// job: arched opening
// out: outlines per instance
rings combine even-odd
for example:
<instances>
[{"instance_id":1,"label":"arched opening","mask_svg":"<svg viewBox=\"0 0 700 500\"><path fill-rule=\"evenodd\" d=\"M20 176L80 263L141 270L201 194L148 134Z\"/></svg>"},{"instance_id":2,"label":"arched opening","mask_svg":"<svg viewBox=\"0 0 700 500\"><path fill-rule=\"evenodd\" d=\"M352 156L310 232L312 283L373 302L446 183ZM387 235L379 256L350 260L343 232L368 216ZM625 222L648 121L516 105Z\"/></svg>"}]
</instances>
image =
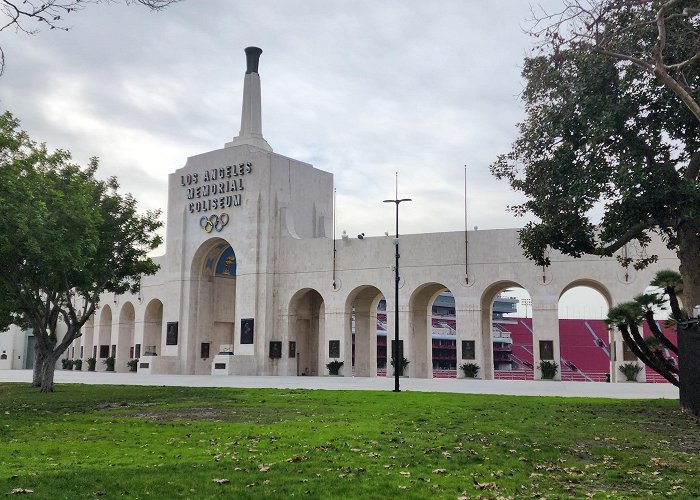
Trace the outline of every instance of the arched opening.
<instances>
[{"instance_id":1,"label":"arched opening","mask_svg":"<svg viewBox=\"0 0 700 500\"><path fill-rule=\"evenodd\" d=\"M295 342L296 350L296 375L317 375L326 373L320 369L326 369L323 365L325 351L322 347L325 337L325 303L320 293L312 289L305 289L297 292L291 299L289 309L289 342Z\"/></svg>"},{"instance_id":2,"label":"arched opening","mask_svg":"<svg viewBox=\"0 0 700 500\"><path fill-rule=\"evenodd\" d=\"M235 307L236 297L236 277L237 263L234 251L228 242L220 238L213 238L202 245L194 256L191 269L192 283L191 293L195 300L191 300L189 339L187 355L189 370L196 374L211 374L213 357L219 352L234 353L236 313ZM253 344L252 336L244 335L239 340L239 344Z\"/></svg>"},{"instance_id":3,"label":"arched opening","mask_svg":"<svg viewBox=\"0 0 700 500\"><path fill-rule=\"evenodd\" d=\"M117 346L115 360L115 370L118 372L124 372L128 371L128 362L133 356L135 325L135 311L132 303L126 302L121 309L119 317L117 339Z\"/></svg>"},{"instance_id":4,"label":"arched opening","mask_svg":"<svg viewBox=\"0 0 700 500\"><path fill-rule=\"evenodd\" d=\"M147 306L144 315L144 325L142 353L135 352L135 356L142 354L145 356L157 356L160 352L162 341L163 319L163 305L161 301L157 299L152 299Z\"/></svg>"},{"instance_id":5,"label":"arched opening","mask_svg":"<svg viewBox=\"0 0 700 500\"><path fill-rule=\"evenodd\" d=\"M385 369L386 365L386 310L378 312L379 303L384 303L382 291L373 286L366 285L357 288L348 295L345 307L345 316L351 320L345 322L346 326L345 338L352 338L352 362L353 372L355 376L372 377L377 376L377 371L380 365ZM378 356L378 332L382 333L383 358ZM377 317L383 312L383 317Z\"/></svg>"},{"instance_id":6,"label":"arched opening","mask_svg":"<svg viewBox=\"0 0 700 500\"><path fill-rule=\"evenodd\" d=\"M609 291L601 284L592 280L577 280L566 286L561 293L558 304L560 356L560 368L561 380L574 381L605 382L610 377L611 363L611 350L610 333L604 320L607 316L612 300Z\"/></svg>"},{"instance_id":7,"label":"arched opening","mask_svg":"<svg viewBox=\"0 0 700 500\"><path fill-rule=\"evenodd\" d=\"M77 357L81 358L85 364L88 357L93 357L94 334L95 324L95 316L93 314L82 327L82 335L81 339L80 352ZM87 370L87 367L82 368Z\"/></svg>"},{"instance_id":8,"label":"arched opening","mask_svg":"<svg viewBox=\"0 0 700 500\"><path fill-rule=\"evenodd\" d=\"M535 361L535 347L533 343L532 301L529 293L518 283L511 281L500 281L489 286L482 295L481 305L482 340L485 378L513 380L530 380L534 379ZM550 358L549 353L545 353L545 358Z\"/></svg>"},{"instance_id":9,"label":"arched opening","mask_svg":"<svg viewBox=\"0 0 700 500\"><path fill-rule=\"evenodd\" d=\"M411 327L408 338L409 350L403 350L400 342L399 347L399 360L402 352L409 352L410 356L405 356L409 362L408 369L409 375L420 378L432 378L436 360L433 355L433 334L434 326L441 325L439 320L433 321L433 306L438 298L444 295L449 290L442 283L430 283L419 286L413 293L409 301L410 319ZM390 341L390 357L393 352L393 345ZM444 307L439 309L441 313L445 312ZM452 309L454 312L454 301ZM437 317L443 317L443 314Z\"/></svg>"},{"instance_id":10,"label":"arched opening","mask_svg":"<svg viewBox=\"0 0 700 500\"><path fill-rule=\"evenodd\" d=\"M92 357L96 357L97 361L96 369L101 371L107 369L104 360L112 355L111 349L112 321L112 311L110 305L106 305L101 308L98 330L98 339L93 348L93 352Z\"/></svg>"}]
</instances>

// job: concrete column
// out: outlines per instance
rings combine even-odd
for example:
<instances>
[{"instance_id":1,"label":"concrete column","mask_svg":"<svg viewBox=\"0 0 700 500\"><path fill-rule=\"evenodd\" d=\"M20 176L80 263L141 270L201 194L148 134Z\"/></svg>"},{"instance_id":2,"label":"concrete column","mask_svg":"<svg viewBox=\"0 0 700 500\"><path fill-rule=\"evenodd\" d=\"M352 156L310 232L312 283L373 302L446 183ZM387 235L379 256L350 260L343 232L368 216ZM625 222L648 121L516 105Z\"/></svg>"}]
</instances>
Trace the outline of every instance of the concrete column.
<instances>
[{"instance_id":1,"label":"concrete column","mask_svg":"<svg viewBox=\"0 0 700 500\"><path fill-rule=\"evenodd\" d=\"M477 305L468 305L465 309L457 308L456 313L456 328L457 332L456 339L457 373L457 378L464 378L464 374L460 367L464 363L475 363L479 365L480 370L477 378L488 379L493 378L493 362L487 362L484 347L491 347L483 341L482 331L481 312ZM475 347L475 359L463 359L462 344L462 340L474 341Z\"/></svg>"},{"instance_id":2,"label":"concrete column","mask_svg":"<svg viewBox=\"0 0 700 500\"><path fill-rule=\"evenodd\" d=\"M343 365L339 371L339 375L344 376L352 376L352 366L351 337L349 347L346 338L345 324L346 316L345 311L339 310L327 310L324 316L319 318L319 341L321 344L320 352L323 353L319 361L318 375L325 376L329 375L326 364L333 360L343 361ZM339 358L330 358L330 340L337 340L340 344Z\"/></svg>"},{"instance_id":3,"label":"concrete column","mask_svg":"<svg viewBox=\"0 0 700 500\"><path fill-rule=\"evenodd\" d=\"M558 302L537 302L533 300L533 346L534 378L537 380L541 379L541 373L538 366L541 359L540 346L539 341L552 341L553 345L553 360L560 367L554 380L561 380L561 361L559 335Z\"/></svg>"},{"instance_id":4,"label":"concrete column","mask_svg":"<svg viewBox=\"0 0 700 500\"><path fill-rule=\"evenodd\" d=\"M620 331L616 328L611 331L611 338L614 342L614 350L615 354L611 361L610 366L611 382L622 383L627 382L625 375L620 370L621 366L627 363L636 363L644 369L637 375L637 382L646 382L646 367L643 362L635 357L635 360L624 360L624 352L625 342ZM611 348L611 353L614 351Z\"/></svg>"}]
</instances>

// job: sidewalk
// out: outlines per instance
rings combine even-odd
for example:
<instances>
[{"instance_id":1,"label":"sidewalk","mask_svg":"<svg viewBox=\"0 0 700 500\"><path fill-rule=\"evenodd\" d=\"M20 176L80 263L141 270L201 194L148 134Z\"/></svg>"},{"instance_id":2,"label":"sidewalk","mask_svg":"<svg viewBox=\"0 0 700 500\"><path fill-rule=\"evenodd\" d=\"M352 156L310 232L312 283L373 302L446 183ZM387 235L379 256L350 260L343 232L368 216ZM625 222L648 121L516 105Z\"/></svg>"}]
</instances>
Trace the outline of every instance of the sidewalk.
<instances>
[{"instance_id":1,"label":"sidewalk","mask_svg":"<svg viewBox=\"0 0 700 500\"><path fill-rule=\"evenodd\" d=\"M366 390L389 391L394 390L394 379L383 377L374 378L358 377L301 377L279 376L229 376L193 375L140 375L136 373L116 373L56 370L55 384L68 383L170 386L213 387L304 389L339 390ZM515 381L460 379L428 379L400 378L400 387L403 391L513 395L530 396L590 397L631 399L678 399L678 389L670 384L565 382L549 381ZM0 382L31 382L32 370L0 370Z\"/></svg>"}]
</instances>

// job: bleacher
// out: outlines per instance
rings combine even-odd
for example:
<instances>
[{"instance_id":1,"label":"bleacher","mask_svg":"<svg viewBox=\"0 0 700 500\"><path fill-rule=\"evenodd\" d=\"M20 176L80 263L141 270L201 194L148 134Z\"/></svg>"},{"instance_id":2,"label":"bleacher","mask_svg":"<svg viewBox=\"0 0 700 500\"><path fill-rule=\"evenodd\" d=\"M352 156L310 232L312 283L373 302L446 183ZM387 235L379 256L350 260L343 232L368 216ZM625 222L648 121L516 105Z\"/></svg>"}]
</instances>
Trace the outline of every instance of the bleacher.
<instances>
[{"instance_id":1,"label":"bleacher","mask_svg":"<svg viewBox=\"0 0 700 500\"><path fill-rule=\"evenodd\" d=\"M584 381L605 382L610 368L609 361L610 350L608 330L603 320L559 319L560 357L559 363L561 379L565 381ZM532 319L508 317L507 321L494 323L494 331L508 333L512 342L509 356L513 364L513 370L494 370L494 378L502 380L532 380L534 372L533 363L533 354ZM456 342L452 339L455 333L456 321L452 317L439 316L432 318L434 359L440 364L455 353L455 346L446 346L445 342ZM386 350L386 342L387 314L383 311L377 313L378 327L378 338L382 340L380 349ZM440 368L436 366L433 371L434 378L454 378L457 374L457 370ZM646 381L652 383L668 383L665 379L649 368L646 368ZM387 372L384 366L386 358L383 350L381 358L377 361L382 365L377 375L382 376ZM675 332L665 329L659 324L671 342L676 342ZM666 357L672 358L677 365L677 357L665 349ZM651 336L648 326L644 323L644 337ZM495 354L503 354L501 349Z\"/></svg>"}]
</instances>

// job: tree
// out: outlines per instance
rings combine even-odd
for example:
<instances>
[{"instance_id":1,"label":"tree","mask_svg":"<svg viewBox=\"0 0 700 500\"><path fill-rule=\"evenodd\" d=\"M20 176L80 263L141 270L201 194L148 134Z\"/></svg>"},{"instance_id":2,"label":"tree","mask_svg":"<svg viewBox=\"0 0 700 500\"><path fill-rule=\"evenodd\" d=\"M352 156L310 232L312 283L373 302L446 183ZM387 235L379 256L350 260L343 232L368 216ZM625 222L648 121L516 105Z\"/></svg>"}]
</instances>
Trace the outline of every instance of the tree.
<instances>
[{"instance_id":1,"label":"tree","mask_svg":"<svg viewBox=\"0 0 700 500\"><path fill-rule=\"evenodd\" d=\"M0 31L10 28L29 35L39 32L42 28L54 30L68 31L70 28L64 24L65 17L70 14L83 9L90 4L109 3L115 0L0 0ZM182 0L124 0L126 4L141 4L154 11L162 10L168 6ZM0 76L4 71L5 64L4 53L0 46Z\"/></svg>"},{"instance_id":2,"label":"tree","mask_svg":"<svg viewBox=\"0 0 700 500\"><path fill-rule=\"evenodd\" d=\"M541 265L549 264L548 246L573 256L588 254L610 256L630 242L637 241L643 249L639 256L627 258L625 263L643 267L656 259L643 250L656 232L679 257L686 309L700 303L700 117L696 110L700 87L700 6L697 1L619 0L568 0L564 12L540 16L532 33L544 37L537 54L525 60L523 75L526 81L523 97L527 114L511 152L500 156L491 167L492 173L526 195L527 202L510 208L518 214L532 213L540 221L527 224L519 236L526 255ZM602 212L600 223L594 223L589 215Z\"/></svg>"},{"instance_id":3,"label":"tree","mask_svg":"<svg viewBox=\"0 0 700 500\"><path fill-rule=\"evenodd\" d=\"M120 293L137 291L141 276L156 273L157 267L147 254L161 243L161 238L155 233L162 225L159 211L138 214L133 196L119 194L117 179L98 180L95 176L98 165L97 159L92 159L85 169L70 162L70 153L61 150L49 152L45 146L35 143L19 127L19 123L8 111L0 116L0 260L3 264L0 274L0 330L11 323L26 324L33 328L36 344L33 384L44 392L52 390L55 364L71 343L80 336L82 327L98 306L100 294L107 292Z\"/></svg>"},{"instance_id":4,"label":"tree","mask_svg":"<svg viewBox=\"0 0 700 500\"><path fill-rule=\"evenodd\" d=\"M511 208L516 214L532 214L537 219L521 229L520 240L526 255L541 265L549 265L549 247L575 257L589 254L609 257L633 241L640 247L639 255L622 254L621 263L641 268L656 260L646 249L653 235L659 236L679 257L683 291L679 298L686 311L700 303L700 181L700 4L695 0L566 0L561 13L537 12L531 33L542 40L533 56L525 59L523 74L526 84L523 95L527 117L519 126L520 133L510 152L500 156L491 167L492 173L526 195L527 201ZM694 402L684 398L683 385L700 382L700 369L682 361L685 355L679 341L680 360L681 376L681 405L700 413L700 395Z\"/></svg>"},{"instance_id":5,"label":"tree","mask_svg":"<svg viewBox=\"0 0 700 500\"><path fill-rule=\"evenodd\" d=\"M678 355L678 348L664 333L659 327L654 317L654 311L658 309L663 310L668 299L677 301L676 290L678 286L679 275L673 271L659 271L652 282L653 286L659 287L658 283L676 283L670 289L658 287L659 293L647 293L639 295L632 301L619 304L610 309L606 321L609 327L617 327L621 333L625 343L635 355L645 364L661 375L672 384L679 386L678 376L678 368L662 353L665 348ZM644 338L639 328L641 322L646 322L653 337ZM672 311L672 318L676 315Z\"/></svg>"}]
</instances>

